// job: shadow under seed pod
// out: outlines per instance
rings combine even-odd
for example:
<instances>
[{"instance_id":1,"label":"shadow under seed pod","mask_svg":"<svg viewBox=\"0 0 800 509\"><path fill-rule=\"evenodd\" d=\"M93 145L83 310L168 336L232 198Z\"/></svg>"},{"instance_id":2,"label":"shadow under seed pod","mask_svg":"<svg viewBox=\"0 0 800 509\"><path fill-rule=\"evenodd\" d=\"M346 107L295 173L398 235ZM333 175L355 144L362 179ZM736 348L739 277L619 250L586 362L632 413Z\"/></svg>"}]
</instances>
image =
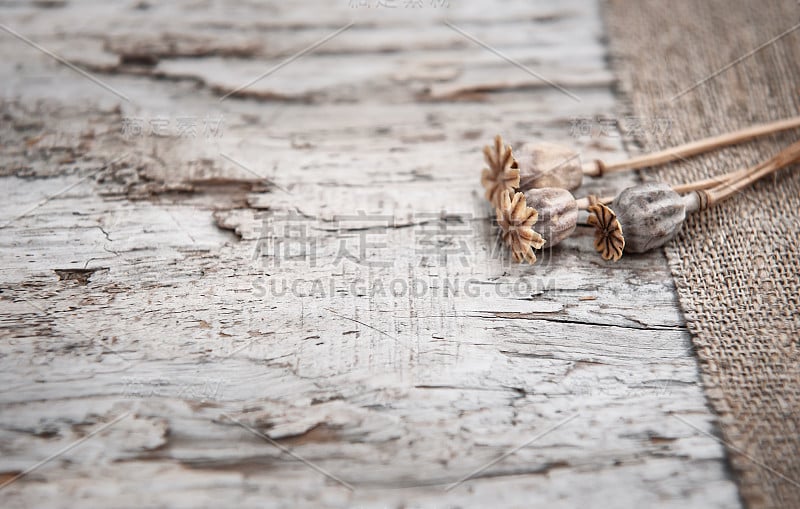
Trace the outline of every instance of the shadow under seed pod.
<instances>
[{"instance_id":1,"label":"shadow under seed pod","mask_svg":"<svg viewBox=\"0 0 800 509\"><path fill-rule=\"evenodd\" d=\"M613 202L614 210L625 232L625 251L636 253L642 253L661 246L673 238L680 228L686 218L686 204L684 199L667 184L658 182L644 184L628 188L621 192Z\"/></svg>"},{"instance_id":2,"label":"shadow under seed pod","mask_svg":"<svg viewBox=\"0 0 800 509\"><path fill-rule=\"evenodd\" d=\"M572 191L580 187L583 177L583 172L579 154L570 148L562 145L547 142L527 143L514 153L519 166L520 176L519 191L523 192L537 188L559 188Z\"/></svg>"},{"instance_id":3,"label":"shadow under seed pod","mask_svg":"<svg viewBox=\"0 0 800 509\"><path fill-rule=\"evenodd\" d=\"M538 218L533 227L535 231L539 232L545 240L548 246L554 246L572 234L577 225L578 211L577 203L573 195L565 189L551 188L543 188L539 189L530 189L524 193L527 205L534 208L538 213Z\"/></svg>"}]
</instances>

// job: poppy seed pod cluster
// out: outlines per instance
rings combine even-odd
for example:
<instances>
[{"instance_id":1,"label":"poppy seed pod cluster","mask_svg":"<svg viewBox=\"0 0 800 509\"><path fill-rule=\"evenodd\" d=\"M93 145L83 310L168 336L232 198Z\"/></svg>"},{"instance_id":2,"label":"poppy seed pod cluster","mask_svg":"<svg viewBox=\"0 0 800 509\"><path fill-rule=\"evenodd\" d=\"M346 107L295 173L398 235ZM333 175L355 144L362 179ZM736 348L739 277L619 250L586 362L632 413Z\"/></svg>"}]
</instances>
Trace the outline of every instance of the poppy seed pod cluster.
<instances>
[{"instance_id":1,"label":"poppy seed pod cluster","mask_svg":"<svg viewBox=\"0 0 800 509\"><path fill-rule=\"evenodd\" d=\"M555 187L574 191L580 187L584 176L599 177L615 172L639 169L661 165L775 133L800 127L800 115L787 119L761 124L687 143L671 148L616 162L607 162L595 160L582 163L578 152L566 146L547 142L525 143L517 151L520 173L519 190L523 192L533 188Z\"/></svg>"},{"instance_id":2,"label":"poppy seed pod cluster","mask_svg":"<svg viewBox=\"0 0 800 509\"><path fill-rule=\"evenodd\" d=\"M763 177L794 163L800 162L800 140L785 148L769 159L748 169L732 172L722 179L707 179L675 188L663 183L650 183L634 186L623 190L613 202L614 211L602 204L603 210L590 210L589 222L596 227L596 248L605 259L619 259L623 250L610 256L604 248L621 237L625 252L642 253L659 247L672 240L681 228L688 213L694 213L716 205ZM599 214L613 213L618 223L618 232L600 225ZM682 196L675 189L690 191Z\"/></svg>"},{"instance_id":3,"label":"poppy seed pod cluster","mask_svg":"<svg viewBox=\"0 0 800 509\"><path fill-rule=\"evenodd\" d=\"M594 247L605 260L618 261L625 252L642 253L662 246L673 239L684 223L687 214L715 205L766 175L800 160L800 141L794 143L768 160L749 168L720 176L676 186L658 182L639 185L625 189L615 198L588 197L576 199L571 192L581 186L583 175L602 176L604 171L641 168L645 162L658 164L800 125L800 116L789 120L754 127L610 165L597 161L582 166L578 154L567 147L551 143L523 144L517 154L497 136L493 147L484 147L484 154L488 167L483 170L481 181L486 191L486 197L494 208L503 241L510 249L516 261L536 262L534 250L546 245L555 246L571 235L576 229L580 209L589 212L587 223L595 227Z\"/></svg>"}]
</instances>

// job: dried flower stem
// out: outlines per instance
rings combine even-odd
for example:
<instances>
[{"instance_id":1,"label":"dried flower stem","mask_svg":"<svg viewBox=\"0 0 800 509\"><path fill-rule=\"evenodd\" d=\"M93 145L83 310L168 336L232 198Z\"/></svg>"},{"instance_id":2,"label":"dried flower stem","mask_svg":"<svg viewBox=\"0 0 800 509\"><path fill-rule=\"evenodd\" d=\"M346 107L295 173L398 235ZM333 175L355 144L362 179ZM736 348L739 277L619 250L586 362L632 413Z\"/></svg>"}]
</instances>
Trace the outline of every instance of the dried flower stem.
<instances>
[{"instance_id":1,"label":"dried flower stem","mask_svg":"<svg viewBox=\"0 0 800 509\"><path fill-rule=\"evenodd\" d=\"M762 136L800 127L800 115L787 119L753 126L736 131L684 144L668 149L614 163L605 163L598 160L583 166L583 174L590 176L600 176L607 173L644 168L659 165L711 151L719 148L744 142Z\"/></svg>"},{"instance_id":2,"label":"dried flower stem","mask_svg":"<svg viewBox=\"0 0 800 509\"><path fill-rule=\"evenodd\" d=\"M800 161L800 141L796 141L781 151L771 158L753 167L743 171L746 174L743 177L724 182L712 188L703 191L707 198L707 206L711 207L728 198L760 179L795 162Z\"/></svg>"},{"instance_id":3,"label":"dried flower stem","mask_svg":"<svg viewBox=\"0 0 800 509\"><path fill-rule=\"evenodd\" d=\"M621 257L623 250L638 253L646 252L663 245L674 237L683 225L687 214L711 207L734 195L757 180L793 163L800 161L800 141L796 141L769 159L748 169L731 172L724 176L699 181L679 187L684 189L700 188L682 195L665 183L653 182L630 187L622 191L613 201L614 210L600 203L595 198L589 197L589 224L595 226L595 248L604 259L616 261Z\"/></svg>"},{"instance_id":4,"label":"dried flower stem","mask_svg":"<svg viewBox=\"0 0 800 509\"><path fill-rule=\"evenodd\" d=\"M747 175L750 169L744 169L717 176L699 180L688 183L677 185L672 187L677 193L682 194L711 188L721 184L729 183L737 180Z\"/></svg>"},{"instance_id":5,"label":"dried flower stem","mask_svg":"<svg viewBox=\"0 0 800 509\"><path fill-rule=\"evenodd\" d=\"M613 202L614 198L613 196L596 197L596 196L591 195L583 198L576 199L577 208L580 210L588 210L590 206L595 203L606 204Z\"/></svg>"},{"instance_id":6,"label":"dried flower stem","mask_svg":"<svg viewBox=\"0 0 800 509\"><path fill-rule=\"evenodd\" d=\"M734 171L726 174L695 181L688 183L672 186L674 191L680 194L706 190L708 199L708 206L712 206L751 184L757 180L800 159L800 140L777 154L772 158L749 168ZM590 197L576 199L577 208L581 210L587 210L591 204ZM604 204L612 203L615 196L605 196L594 199L598 202Z\"/></svg>"}]
</instances>

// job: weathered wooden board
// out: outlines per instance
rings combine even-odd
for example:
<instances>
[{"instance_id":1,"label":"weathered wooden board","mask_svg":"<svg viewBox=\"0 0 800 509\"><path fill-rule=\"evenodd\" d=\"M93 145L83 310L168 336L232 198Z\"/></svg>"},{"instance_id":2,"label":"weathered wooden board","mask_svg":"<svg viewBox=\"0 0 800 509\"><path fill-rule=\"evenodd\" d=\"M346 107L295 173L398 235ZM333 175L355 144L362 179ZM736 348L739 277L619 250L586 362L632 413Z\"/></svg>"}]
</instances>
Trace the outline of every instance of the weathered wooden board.
<instances>
[{"instance_id":1,"label":"weathered wooden board","mask_svg":"<svg viewBox=\"0 0 800 509\"><path fill-rule=\"evenodd\" d=\"M125 3L69 2L1 5L3 24L90 71L128 101L3 32L0 72L3 82L1 173L2 316L0 362L0 496L4 507L238 506L243 507L528 507L532 505L604 507L731 507L739 505L708 410L665 260L659 252L608 264L596 257L588 228L543 255L537 266L517 266L498 252L491 217L479 186L480 148L499 132L514 144L539 138L573 144L588 157L625 157L617 130L598 138L577 135L571 127L576 118L614 117L615 103L604 55L598 6L590 2L424 3L422 8L316 3L217 4L212 2ZM219 98L351 22L356 24L232 98ZM588 188L607 193L636 179L621 174ZM447 21L528 68L519 68L449 27ZM82 439L78 444L14 481L17 475ZM544 82L538 75L567 88L576 100Z\"/></svg>"}]
</instances>

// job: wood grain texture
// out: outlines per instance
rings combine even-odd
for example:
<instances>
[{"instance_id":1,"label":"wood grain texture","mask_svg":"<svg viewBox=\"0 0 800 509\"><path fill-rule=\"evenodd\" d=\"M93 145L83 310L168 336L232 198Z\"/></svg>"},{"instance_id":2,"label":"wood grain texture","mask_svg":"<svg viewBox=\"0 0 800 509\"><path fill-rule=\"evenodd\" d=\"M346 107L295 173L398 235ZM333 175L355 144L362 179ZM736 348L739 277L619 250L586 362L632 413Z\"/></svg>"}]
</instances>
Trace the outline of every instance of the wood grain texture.
<instances>
[{"instance_id":1,"label":"wood grain texture","mask_svg":"<svg viewBox=\"0 0 800 509\"><path fill-rule=\"evenodd\" d=\"M627 257L618 264L604 263L593 250L591 229L585 225L532 267L513 264L496 248L496 234L479 185L482 146L499 132L514 145L542 139L575 145L588 157L624 158L618 133L591 139L570 132L573 118L614 115L615 107L596 4L584 2L463 3L414 9L303 2L228 5L189 1L158 4L83 2L2 5L3 23L94 74L129 102L5 33L0 47L4 97L0 124L2 168L2 312L0 352L0 485L81 439L86 439L0 490L3 507L532 507L734 507L739 504L720 444L708 436L715 428L663 254ZM218 98L351 22L356 25L224 102ZM586 187L604 195L636 180L620 173ZM446 20L528 68L517 67L446 25ZM178 118L196 118L197 135L178 135ZM145 133L131 136L130 120L142 120ZM567 89L579 102L541 80L537 74ZM222 117L220 130L203 124Z\"/></svg>"}]
</instances>

